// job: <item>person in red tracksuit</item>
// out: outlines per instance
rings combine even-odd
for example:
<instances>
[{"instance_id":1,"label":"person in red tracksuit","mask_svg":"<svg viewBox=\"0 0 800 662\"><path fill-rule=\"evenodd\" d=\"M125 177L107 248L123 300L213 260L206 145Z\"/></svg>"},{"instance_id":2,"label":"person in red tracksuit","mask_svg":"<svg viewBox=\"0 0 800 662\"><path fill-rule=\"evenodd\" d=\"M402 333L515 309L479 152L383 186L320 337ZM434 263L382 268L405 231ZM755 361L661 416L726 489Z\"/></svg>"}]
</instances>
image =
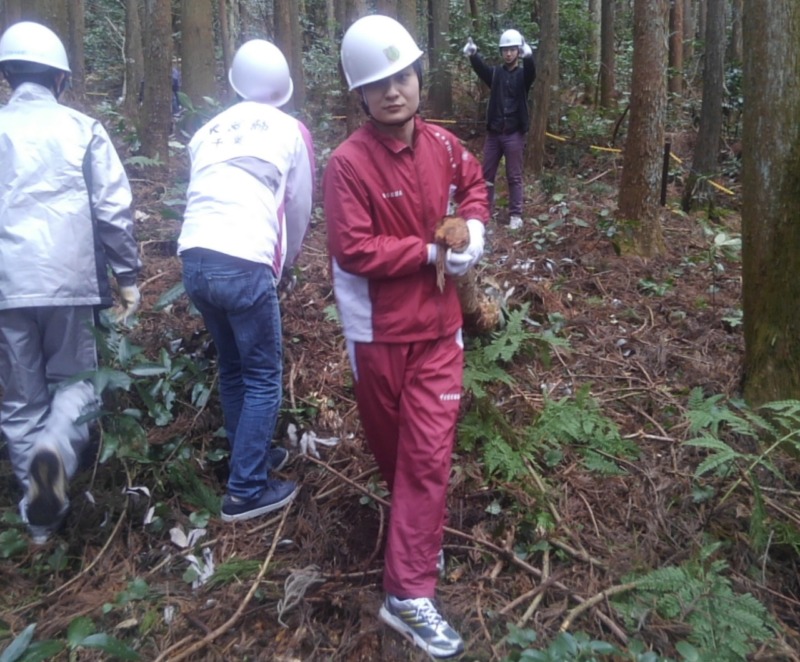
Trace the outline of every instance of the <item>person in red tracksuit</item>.
<instances>
[{"instance_id":1,"label":"person in red tracksuit","mask_svg":"<svg viewBox=\"0 0 800 662\"><path fill-rule=\"evenodd\" d=\"M451 458L462 387L463 363L462 316L455 285L449 277L442 292L437 286L435 263L439 248L433 243L436 224L450 212L467 219L471 242L463 254L447 252L444 263L446 275L462 275L480 260L484 245L484 226L489 217L488 197L480 163L453 134L418 117L422 81L421 52L408 32L392 18L373 14L355 21L344 36L340 57L350 90L358 90L369 120L335 150L324 173L323 192L334 291L354 376L354 387L365 437L393 497L385 553L384 588L387 594L378 616L434 657L450 657L463 652L463 641L432 603L438 576Z\"/></svg>"}]
</instances>

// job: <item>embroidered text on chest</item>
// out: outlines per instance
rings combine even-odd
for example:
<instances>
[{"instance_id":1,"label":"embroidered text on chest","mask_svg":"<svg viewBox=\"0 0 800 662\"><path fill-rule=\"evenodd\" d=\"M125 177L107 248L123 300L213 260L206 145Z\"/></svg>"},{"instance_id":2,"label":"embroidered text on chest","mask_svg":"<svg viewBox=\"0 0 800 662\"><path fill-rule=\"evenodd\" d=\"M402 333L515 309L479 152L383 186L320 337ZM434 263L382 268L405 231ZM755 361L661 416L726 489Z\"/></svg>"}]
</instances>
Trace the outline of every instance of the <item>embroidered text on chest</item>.
<instances>
[{"instance_id":1,"label":"embroidered text on chest","mask_svg":"<svg viewBox=\"0 0 800 662\"><path fill-rule=\"evenodd\" d=\"M384 199L403 197L403 191L401 190L395 190L397 191L392 191L384 192L381 194Z\"/></svg>"}]
</instances>

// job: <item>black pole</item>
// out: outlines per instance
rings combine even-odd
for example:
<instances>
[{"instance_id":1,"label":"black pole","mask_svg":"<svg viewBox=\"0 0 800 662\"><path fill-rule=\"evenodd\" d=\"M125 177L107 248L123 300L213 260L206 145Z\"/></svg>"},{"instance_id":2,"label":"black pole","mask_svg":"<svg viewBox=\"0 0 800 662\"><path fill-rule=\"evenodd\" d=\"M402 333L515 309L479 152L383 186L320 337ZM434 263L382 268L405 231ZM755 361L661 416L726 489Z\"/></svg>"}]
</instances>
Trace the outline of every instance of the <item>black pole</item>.
<instances>
[{"instance_id":1,"label":"black pole","mask_svg":"<svg viewBox=\"0 0 800 662\"><path fill-rule=\"evenodd\" d=\"M669 161L671 149L671 145L670 141L665 141L662 170L661 194L660 203L662 207L666 205L667 182L669 170Z\"/></svg>"}]
</instances>

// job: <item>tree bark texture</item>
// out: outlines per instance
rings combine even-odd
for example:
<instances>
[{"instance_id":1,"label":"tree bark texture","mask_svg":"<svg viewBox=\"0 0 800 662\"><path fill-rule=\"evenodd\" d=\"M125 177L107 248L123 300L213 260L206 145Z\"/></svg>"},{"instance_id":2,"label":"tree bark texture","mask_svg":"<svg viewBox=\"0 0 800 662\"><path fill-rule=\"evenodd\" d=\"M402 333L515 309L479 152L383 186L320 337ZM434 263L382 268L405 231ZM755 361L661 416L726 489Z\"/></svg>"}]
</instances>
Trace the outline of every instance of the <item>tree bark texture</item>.
<instances>
[{"instance_id":1,"label":"tree bark texture","mask_svg":"<svg viewBox=\"0 0 800 662\"><path fill-rule=\"evenodd\" d=\"M280 48L287 60L294 85L294 92L292 100L287 104L287 108L303 108L305 100L305 86L302 63L302 38L297 4L295 0L275 0L275 43Z\"/></svg>"},{"instance_id":2,"label":"tree bark texture","mask_svg":"<svg viewBox=\"0 0 800 662\"><path fill-rule=\"evenodd\" d=\"M397 0L397 19L410 33L417 43L420 43L419 34L417 4L416 0Z\"/></svg>"},{"instance_id":3,"label":"tree bark texture","mask_svg":"<svg viewBox=\"0 0 800 662\"><path fill-rule=\"evenodd\" d=\"M148 157L161 159L162 167L166 168L168 164L168 138L172 122L171 101L172 96L171 85L171 0L145 0L145 69L143 102L139 135L143 154Z\"/></svg>"},{"instance_id":4,"label":"tree bark texture","mask_svg":"<svg viewBox=\"0 0 800 662\"><path fill-rule=\"evenodd\" d=\"M452 113L453 106L452 85L449 62L442 54L447 52L450 48L447 37L449 33L449 3L436 0L429 0L430 24L428 51L429 59L430 82L428 96L428 106L433 117L449 117Z\"/></svg>"},{"instance_id":5,"label":"tree bark texture","mask_svg":"<svg viewBox=\"0 0 800 662\"><path fill-rule=\"evenodd\" d=\"M212 0L183 0L181 6L181 89L191 100L195 108L204 105L203 97L216 98L216 74L215 48L213 26L213 7Z\"/></svg>"},{"instance_id":6,"label":"tree bark texture","mask_svg":"<svg viewBox=\"0 0 800 662\"><path fill-rule=\"evenodd\" d=\"M730 39L728 44L727 59L729 63L737 65L741 64L743 56L742 27L743 0L731 0L731 24Z\"/></svg>"},{"instance_id":7,"label":"tree bark texture","mask_svg":"<svg viewBox=\"0 0 800 662\"><path fill-rule=\"evenodd\" d=\"M227 0L218 0L217 12L219 23L220 39L223 57L223 69L226 78L231 67L234 51L233 42L228 21L228 4ZM225 87L228 91L226 97L228 99L233 99L235 93L229 87Z\"/></svg>"},{"instance_id":8,"label":"tree bark texture","mask_svg":"<svg viewBox=\"0 0 800 662\"><path fill-rule=\"evenodd\" d=\"M144 57L141 24L141 0L126 0L125 7L125 38L124 51L125 63L124 106L127 117L132 120L134 124L138 125L140 106L140 92L144 79Z\"/></svg>"},{"instance_id":9,"label":"tree bark texture","mask_svg":"<svg viewBox=\"0 0 800 662\"><path fill-rule=\"evenodd\" d=\"M678 95L682 95L683 89L683 0L670 0L669 29L669 70L668 89L671 94Z\"/></svg>"},{"instance_id":10,"label":"tree bark texture","mask_svg":"<svg viewBox=\"0 0 800 662\"><path fill-rule=\"evenodd\" d=\"M595 104L599 79L600 56L601 50L601 0L588 0L588 10L590 18L590 33L586 51L586 61L591 72L597 72L597 74L587 78L584 95L588 103Z\"/></svg>"},{"instance_id":11,"label":"tree bark texture","mask_svg":"<svg viewBox=\"0 0 800 662\"><path fill-rule=\"evenodd\" d=\"M800 111L800 5L794 0L745 0L743 17L745 113L743 122L742 209L743 249L743 302L745 349L744 372L744 395L751 405L779 399L800 399L800 276Z\"/></svg>"},{"instance_id":12,"label":"tree bark texture","mask_svg":"<svg viewBox=\"0 0 800 662\"><path fill-rule=\"evenodd\" d=\"M694 44L696 35L695 30L696 21L695 23L696 10L693 0L684 0L683 23L683 59L685 66L690 64L694 56Z\"/></svg>"},{"instance_id":13,"label":"tree bark texture","mask_svg":"<svg viewBox=\"0 0 800 662\"><path fill-rule=\"evenodd\" d=\"M84 48L85 26L85 5L84 0L72 0L68 5L69 38L68 45L69 62L72 71L71 78L71 89L73 98L84 99L86 90L85 85L85 63Z\"/></svg>"},{"instance_id":14,"label":"tree bark texture","mask_svg":"<svg viewBox=\"0 0 800 662\"><path fill-rule=\"evenodd\" d=\"M722 123L722 103L724 83L725 17L725 0L707 0L707 10L704 57L703 86L701 113L698 135L691 172L687 178L682 203L683 209L688 211L693 205L694 198L710 200L710 188L706 180L718 171L718 160Z\"/></svg>"},{"instance_id":15,"label":"tree bark texture","mask_svg":"<svg viewBox=\"0 0 800 662\"><path fill-rule=\"evenodd\" d=\"M532 91L531 126L528 137L526 165L534 175L540 175L543 169L546 137L552 94L558 89L558 66L559 14L557 0L540 0L540 16L541 20L540 31L541 36L538 49L534 56L536 60L537 75Z\"/></svg>"},{"instance_id":16,"label":"tree bark texture","mask_svg":"<svg viewBox=\"0 0 800 662\"><path fill-rule=\"evenodd\" d=\"M666 85L665 66L667 54L666 39L666 28L668 9L666 0L635 0L633 25L634 45L629 127L624 152L623 168L619 194L618 223L620 229L620 252L650 257L663 253L665 249L659 207L666 109Z\"/></svg>"},{"instance_id":17,"label":"tree bark texture","mask_svg":"<svg viewBox=\"0 0 800 662\"><path fill-rule=\"evenodd\" d=\"M600 77L600 105L604 108L610 108L615 105L616 97L616 63L615 40L615 0L602 0L601 9L601 54Z\"/></svg>"},{"instance_id":18,"label":"tree bark texture","mask_svg":"<svg viewBox=\"0 0 800 662\"><path fill-rule=\"evenodd\" d=\"M347 92L347 84L344 76L342 74L342 81L345 91L347 102L346 124L348 135L361 125L364 117L364 113L361 104L361 97L359 92ZM367 14L367 4L366 0L345 0L345 15L344 32L359 18Z\"/></svg>"}]
</instances>

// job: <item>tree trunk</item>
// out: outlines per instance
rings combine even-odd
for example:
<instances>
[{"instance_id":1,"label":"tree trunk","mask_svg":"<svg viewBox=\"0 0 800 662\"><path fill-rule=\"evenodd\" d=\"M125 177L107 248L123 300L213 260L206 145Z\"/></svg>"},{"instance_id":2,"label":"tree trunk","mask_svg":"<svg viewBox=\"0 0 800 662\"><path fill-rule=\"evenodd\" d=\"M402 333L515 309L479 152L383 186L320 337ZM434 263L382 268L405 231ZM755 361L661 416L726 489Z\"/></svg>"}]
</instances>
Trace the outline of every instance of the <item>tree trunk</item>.
<instances>
[{"instance_id":1,"label":"tree trunk","mask_svg":"<svg viewBox=\"0 0 800 662\"><path fill-rule=\"evenodd\" d=\"M669 70L668 89L671 94L677 95L681 95L683 91L683 0L670 0L669 28Z\"/></svg>"},{"instance_id":2,"label":"tree trunk","mask_svg":"<svg viewBox=\"0 0 800 662\"><path fill-rule=\"evenodd\" d=\"M233 57L234 49L228 22L228 7L227 0L218 0L218 15L220 35L223 57L223 68L226 78L231 67ZM223 101L231 100L234 96L233 91L226 87L228 91Z\"/></svg>"},{"instance_id":3,"label":"tree trunk","mask_svg":"<svg viewBox=\"0 0 800 662\"><path fill-rule=\"evenodd\" d=\"M742 31L742 22L743 0L731 0L731 34L727 54L727 60L730 64L737 65L741 64L743 56Z\"/></svg>"},{"instance_id":4,"label":"tree trunk","mask_svg":"<svg viewBox=\"0 0 800 662\"><path fill-rule=\"evenodd\" d=\"M601 57L600 80L600 105L604 108L610 108L615 105L616 95L615 32L615 0L602 0L601 11Z\"/></svg>"},{"instance_id":5,"label":"tree trunk","mask_svg":"<svg viewBox=\"0 0 800 662\"><path fill-rule=\"evenodd\" d=\"M325 33L330 44L333 45L336 37L336 13L334 0L325 0L325 21L326 29Z\"/></svg>"},{"instance_id":6,"label":"tree trunk","mask_svg":"<svg viewBox=\"0 0 800 662\"><path fill-rule=\"evenodd\" d=\"M696 29L694 37L698 39L703 39L707 29L706 27L707 15L707 0L697 0L696 14L695 23Z\"/></svg>"},{"instance_id":7,"label":"tree trunk","mask_svg":"<svg viewBox=\"0 0 800 662\"><path fill-rule=\"evenodd\" d=\"M601 0L588 0L588 11L590 19L590 36L587 44L586 57L589 71L593 73L592 77L587 77L584 93L585 99L590 103L594 104L596 100L597 86L599 79L600 56L601 50ZM599 72L595 76L594 72Z\"/></svg>"},{"instance_id":8,"label":"tree trunk","mask_svg":"<svg viewBox=\"0 0 800 662\"><path fill-rule=\"evenodd\" d=\"M71 0L67 7L69 28L68 37L66 42L71 70L70 83L72 98L81 100L85 98L85 64L84 51L85 15L84 0Z\"/></svg>"},{"instance_id":9,"label":"tree trunk","mask_svg":"<svg viewBox=\"0 0 800 662\"><path fill-rule=\"evenodd\" d=\"M526 164L534 176L542 174L544 163L545 145L551 99L551 95L558 87L557 69L559 33L559 16L557 0L540 0L540 32L541 36L538 51L534 56L536 60L537 76L533 86L533 95L530 132L528 138Z\"/></svg>"},{"instance_id":10,"label":"tree trunk","mask_svg":"<svg viewBox=\"0 0 800 662\"><path fill-rule=\"evenodd\" d=\"M694 55L694 44L696 35L695 26L695 16L696 14L693 0L684 0L683 25L683 43L684 47L683 54L683 60L685 66L690 65Z\"/></svg>"},{"instance_id":11,"label":"tree trunk","mask_svg":"<svg viewBox=\"0 0 800 662\"><path fill-rule=\"evenodd\" d=\"M376 6L376 13L391 17L397 19L397 14L398 4L397 0L377 0L375 4Z\"/></svg>"},{"instance_id":12,"label":"tree trunk","mask_svg":"<svg viewBox=\"0 0 800 662\"><path fill-rule=\"evenodd\" d=\"M692 209L694 197L703 202L711 200L707 178L713 176L718 170L719 145L722 127L722 102L724 82L725 14L725 0L708 0L707 5L703 81L702 107L698 135L691 172L687 178L682 201L682 206L685 211Z\"/></svg>"},{"instance_id":13,"label":"tree trunk","mask_svg":"<svg viewBox=\"0 0 800 662\"><path fill-rule=\"evenodd\" d=\"M747 110L743 119L742 210L743 245L743 302L745 351L743 384L745 397L752 406L773 400L800 399L800 315L796 304L800 299L800 133L800 61L796 47L800 41L800 5L794 0L748 0L743 4L744 76Z\"/></svg>"},{"instance_id":14,"label":"tree trunk","mask_svg":"<svg viewBox=\"0 0 800 662\"><path fill-rule=\"evenodd\" d=\"M5 0L0 3L0 29L4 29L14 23L21 21L23 18L23 0Z\"/></svg>"},{"instance_id":15,"label":"tree trunk","mask_svg":"<svg viewBox=\"0 0 800 662\"><path fill-rule=\"evenodd\" d=\"M140 94L144 80L144 60L142 40L140 5L140 0L126 0L125 39L124 49L125 61L125 85L124 104L125 114L135 125L139 126Z\"/></svg>"},{"instance_id":16,"label":"tree trunk","mask_svg":"<svg viewBox=\"0 0 800 662\"><path fill-rule=\"evenodd\" d=\"M431 81L428 94L429 106L434 117L448 117L452 115L453 104L451 75L446 58L441 57L441 53L445 53L450 49L447 37L449 33L449 4L440 0L429 0L430 24L428 54Z\"/></svg>"},{"instance_id":17,"label":"tree trunk","mask_svg":"<svg viewBox=\"0 0 800 662\"><path fill-rule=\"evenodd\" d=\"M141 121L140 129L141 151L147 157L160 160L162 169L168 166L168 138L171 126L171 41L172 27L171 4L170 0L145 0L145 69L143 103L140 115Z\"/></svg>"},{"instance_id":18,"label":"tree trunk","mask_svg":"<svg viewBox=\"0 0 800 662\"><path fill-rule=\"evenodd\" d=\"M418 25L417 3L416 0L397 0L397 19L408 31L418 44L420 43Z\"/></svg>"},{"instance_id":19,"label":"tree trunk","mask_svg":"<svg viewBox=\"0 0 800 662\"><path fill-rule=\"evenodd\" d=\"M650 257L663 253L665 249L659 207L666 107L666 79L664 67L667 55L666 32L668 8L666 0L634 0L633 38L634 42L629 128L624 153L622 176L619 195L618 224L621 228L619 249L624 254L632 254Z\"/></svg>"},{"instance_id":20,"label":"tree trunk","mask_svg":"<svg viewBox=\"0 0 800 662\"><path fill-rule=\"evenodd\" d=\"M288 62L294 85L294 92L292 100L287 104L287 108L303 108L305 101L305 86L302 62L302 39L297 4L295 0L275 0L274 4L275 12L275 43L282 51Z\"/></svg>"},{"instance_id":21,"label":"tree trunk","mask_svg":"<svg viewBox=\"0 0 800 662\"><path fill-rule=\"evenodd\" d=\"M181 89L191 100L193 106L200 107L205 104L203 97L216 98L215 58L215 47L213 29L213 7L212 0L182 0L181 9Z\"/></svg>"},{"instance_id":22,"label":"tree trunk","mask_svg":"<svg viewBox=\"0 0 800 662\"><path fill-rule=\"evenodd\" d=\"M342 80L344 87L347 100L347 116L346 123L348 136L362 124L364 115L361 105L361 99L359 94L355 92L349 94L346 90L347 86L343 75ZM345 13L344 32L359 18L367 14L367 4L366 0L344 0L345 9Z\"/></svg>"}]
</instances>

